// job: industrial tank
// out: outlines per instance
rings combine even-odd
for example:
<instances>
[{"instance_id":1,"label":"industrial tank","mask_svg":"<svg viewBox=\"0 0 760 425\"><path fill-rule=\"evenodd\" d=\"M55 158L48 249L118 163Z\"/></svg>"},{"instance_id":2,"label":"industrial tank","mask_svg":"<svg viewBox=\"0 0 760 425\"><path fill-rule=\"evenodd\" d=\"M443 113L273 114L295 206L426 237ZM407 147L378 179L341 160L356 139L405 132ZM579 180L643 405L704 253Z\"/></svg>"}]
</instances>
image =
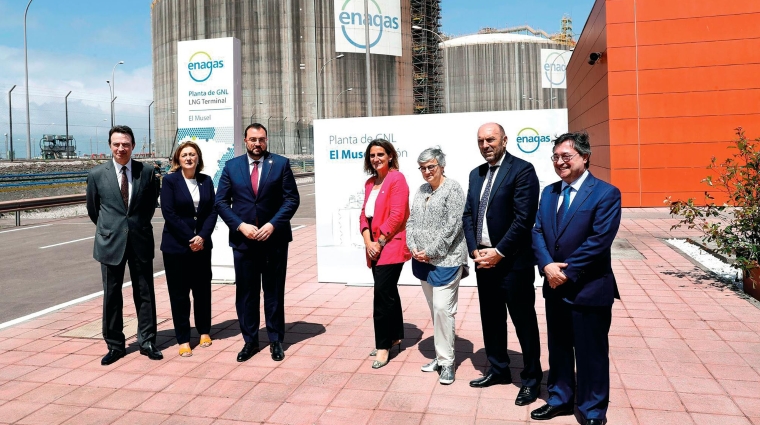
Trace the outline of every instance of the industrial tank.
<instances>
[{"instance_id":1,"label":"industrial tank","mask_svg":"<svg viewBox=\"0 0 760 425\"><path fill-rule=\"evenodd\" d=\"M172 150L177 124L177 41L227 37L237 37L241 42L243 123L258 122L268 124L271 151L286 154L311 153L312 121L318 118L366 116L366 92L365 54L336 52L336 29L335 0L154 0L151 7L153 54L153 75L157 148L159 155L167 155ZM401 56L372 54L371 59L372 108L374 116L411 114L413 110L410 0L400 0Z\"/></svg>"},{"instance_id":2,"label":"industrial tank","mask_svg":"<svg viewBox=\"0 0 760 425\"><path fill-rule=\"evenodd\" d=\"M485 33L452 38L441 43L448 57L448 81L451 112L473 112L507 110L566 108L566 89L558 89L542 88L541 49L571 50L571 46L538 36L512 33Z\"/></svg>"}]
</instances>

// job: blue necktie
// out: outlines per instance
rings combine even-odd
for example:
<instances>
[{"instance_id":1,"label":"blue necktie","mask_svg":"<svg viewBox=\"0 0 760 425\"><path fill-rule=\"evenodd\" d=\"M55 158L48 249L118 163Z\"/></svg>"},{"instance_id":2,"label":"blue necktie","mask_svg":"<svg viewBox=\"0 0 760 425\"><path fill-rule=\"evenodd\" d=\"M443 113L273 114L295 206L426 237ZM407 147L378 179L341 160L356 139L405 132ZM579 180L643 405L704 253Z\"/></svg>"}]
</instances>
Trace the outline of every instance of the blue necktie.
<instances>
[{"instance_id":1,"label":"blue necktie","mask_svg":"<svg viewBox=\"0 0 760 425\"><path fill-rule=\"evenodd\" d=\"M489 199L490 195L491 187L492 182L495 171L499 166L489 166L489 175L486 186L484 190L480 200L478 213L476 225L476 241L477 245L480 245L482 241L483 222Z\"/></svg>"},{"instance_id":2,"label":"blue necktie","mask_svg":"<svg viewBox=\"0 0 760 425\"><path fill-rule=\"evenodd\" d=\"M562 224L565 214L568 210L570 205L570 198L572 186L567 185L562 191L562 203L557 212L557 224L558 226Z\"/></svg>"}]
</instances>

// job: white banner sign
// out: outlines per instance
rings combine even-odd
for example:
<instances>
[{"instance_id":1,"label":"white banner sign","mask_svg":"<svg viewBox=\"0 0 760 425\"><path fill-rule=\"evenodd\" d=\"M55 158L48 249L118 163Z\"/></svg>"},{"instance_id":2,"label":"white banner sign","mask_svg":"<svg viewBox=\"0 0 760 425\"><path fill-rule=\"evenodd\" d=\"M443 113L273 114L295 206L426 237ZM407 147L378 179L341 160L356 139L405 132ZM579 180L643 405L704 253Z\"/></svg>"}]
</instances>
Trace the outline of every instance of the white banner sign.
<instances>
[{"instance_id":1,"label":"white banner sign","mask_svg":"<svg viewBox=\"0 0 760 425\"><path fill-rule=\"evenodd\" d=\"M542 88L566 88L566 69L573 51L567 50L541 49L541 62L540 67L542 74Z\"/></svg>"},{"instance_id":2,"label":"white banner sign","mask_svg":"<svg viewBox=\"0 0 760 425\"><path fill-rule=\"evenodd\" d=\"M316 120L314 124L315 199L316 207L318 278L319 282L335 282L355 284L372 284L372 275L366 264L364 246L359 226L359 217L364 198L364 183L369 176L363 172L364 154L368 143L377 138L383 138L392 142L399 156L400 170L405 176L410 188L410 203L423 181L416 160L421 151L437 144L447 156L445 171L447 177L456 180L466 193L470 171L484 162L477 145L477 130L483 123L496 122L504 126L508 139L508 152L532 163L535 167L542 187L558 180L550 160L552 153L551 139L567 131L567 109L542 110L422 115ZM413 276L409 266L405 266L400 281L405 284L420 284Z\"/></svg>"},{"instance_id":3,"label":"white banner sign","mask_svg":"<svg viewBox=\"0 0 760 425\"><path fill-rule=\"evenodd\" d=\"M369 32L370 54L376 54L398 56L402 56L401 15L400 0L369 0ZM364 0L334 0L335 22L336 52L364 53L366 46L364 10Z\"/></svg>"},{"instance_id":4,"label":"white banner sign","mask_svg":"<svg viewBox=\"0 0 760 425\"><path fill-rule=\"evenodd\" d=\"M178 144L191 140L200 146L204 162L203 173L212 177L216 188L226 161L234 156L236 147L242 153L242 134L241 103L242 99L241 84L240 40L232 37L178 42L177 49L178 79L177 134ZM214 280L234 280L232 252L228 242L228 228L220 219L212 236L214 247L212 251L212 268Z\"/></svg>"}]
</instances>

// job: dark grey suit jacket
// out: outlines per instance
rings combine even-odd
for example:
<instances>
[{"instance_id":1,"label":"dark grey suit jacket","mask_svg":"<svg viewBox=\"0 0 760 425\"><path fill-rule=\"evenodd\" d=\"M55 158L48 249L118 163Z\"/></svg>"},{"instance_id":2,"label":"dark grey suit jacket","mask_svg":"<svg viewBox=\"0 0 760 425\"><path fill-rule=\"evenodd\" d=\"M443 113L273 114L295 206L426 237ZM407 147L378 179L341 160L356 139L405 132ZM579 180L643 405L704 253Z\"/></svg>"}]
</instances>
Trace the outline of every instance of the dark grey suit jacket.
<instances>
[{"instance_id":1,"label":"dark grey suit jacket","mask_svg":"<svg viewBox=\"0 0 760 425\"><path fill-rule=\"evenodd\" d=\"M145 262L151 261L154 257L154 241L151 220L155 212L156 201L159 194L159 181L154 175L153 167L146 166L141 162L132 160L132 171L133 185L129 209L125 208L121 195L119 183L113 161L110 160L91 169L88 175L86 197L88 216L97 225L94 243L93 258L106 265L118 265L123 260L128 241L138 260Z\"/></svg>"}]
</instances>

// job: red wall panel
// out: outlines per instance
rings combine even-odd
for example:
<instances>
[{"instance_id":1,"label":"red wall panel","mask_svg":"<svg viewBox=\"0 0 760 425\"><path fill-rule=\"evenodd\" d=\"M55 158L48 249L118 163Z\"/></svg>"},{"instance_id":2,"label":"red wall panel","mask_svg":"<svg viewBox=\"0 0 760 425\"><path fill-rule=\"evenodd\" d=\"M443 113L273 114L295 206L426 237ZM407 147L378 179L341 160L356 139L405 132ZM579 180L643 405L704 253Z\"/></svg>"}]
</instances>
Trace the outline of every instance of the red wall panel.
<instances>
[{"instance_id":1,"label":"red wall panel","mask_svg":"<svg viewBox=\"0 0 760 425\"><path fill-rule=\"evenodd\" d=\"M608 137L607 141L598 140L599 145L607 145L596 159L599 173L609 173L609 181L621 188L624 206L662 206L665 196L684 199L691 196L700 200L707 186L700 182L709 172L706 168L713 155L722 160L733 152L727 148L737 126L745 127L749 137L760 137L760 4L760 0L597 0L576 48L568 72L568 109L570 130L575 131L590 127L599 138ZM592 66L585 63L591 51L606 51L603 60ZM604 123L606 131L602 131L593 123Z\"/></svg>"}]
</instances>

